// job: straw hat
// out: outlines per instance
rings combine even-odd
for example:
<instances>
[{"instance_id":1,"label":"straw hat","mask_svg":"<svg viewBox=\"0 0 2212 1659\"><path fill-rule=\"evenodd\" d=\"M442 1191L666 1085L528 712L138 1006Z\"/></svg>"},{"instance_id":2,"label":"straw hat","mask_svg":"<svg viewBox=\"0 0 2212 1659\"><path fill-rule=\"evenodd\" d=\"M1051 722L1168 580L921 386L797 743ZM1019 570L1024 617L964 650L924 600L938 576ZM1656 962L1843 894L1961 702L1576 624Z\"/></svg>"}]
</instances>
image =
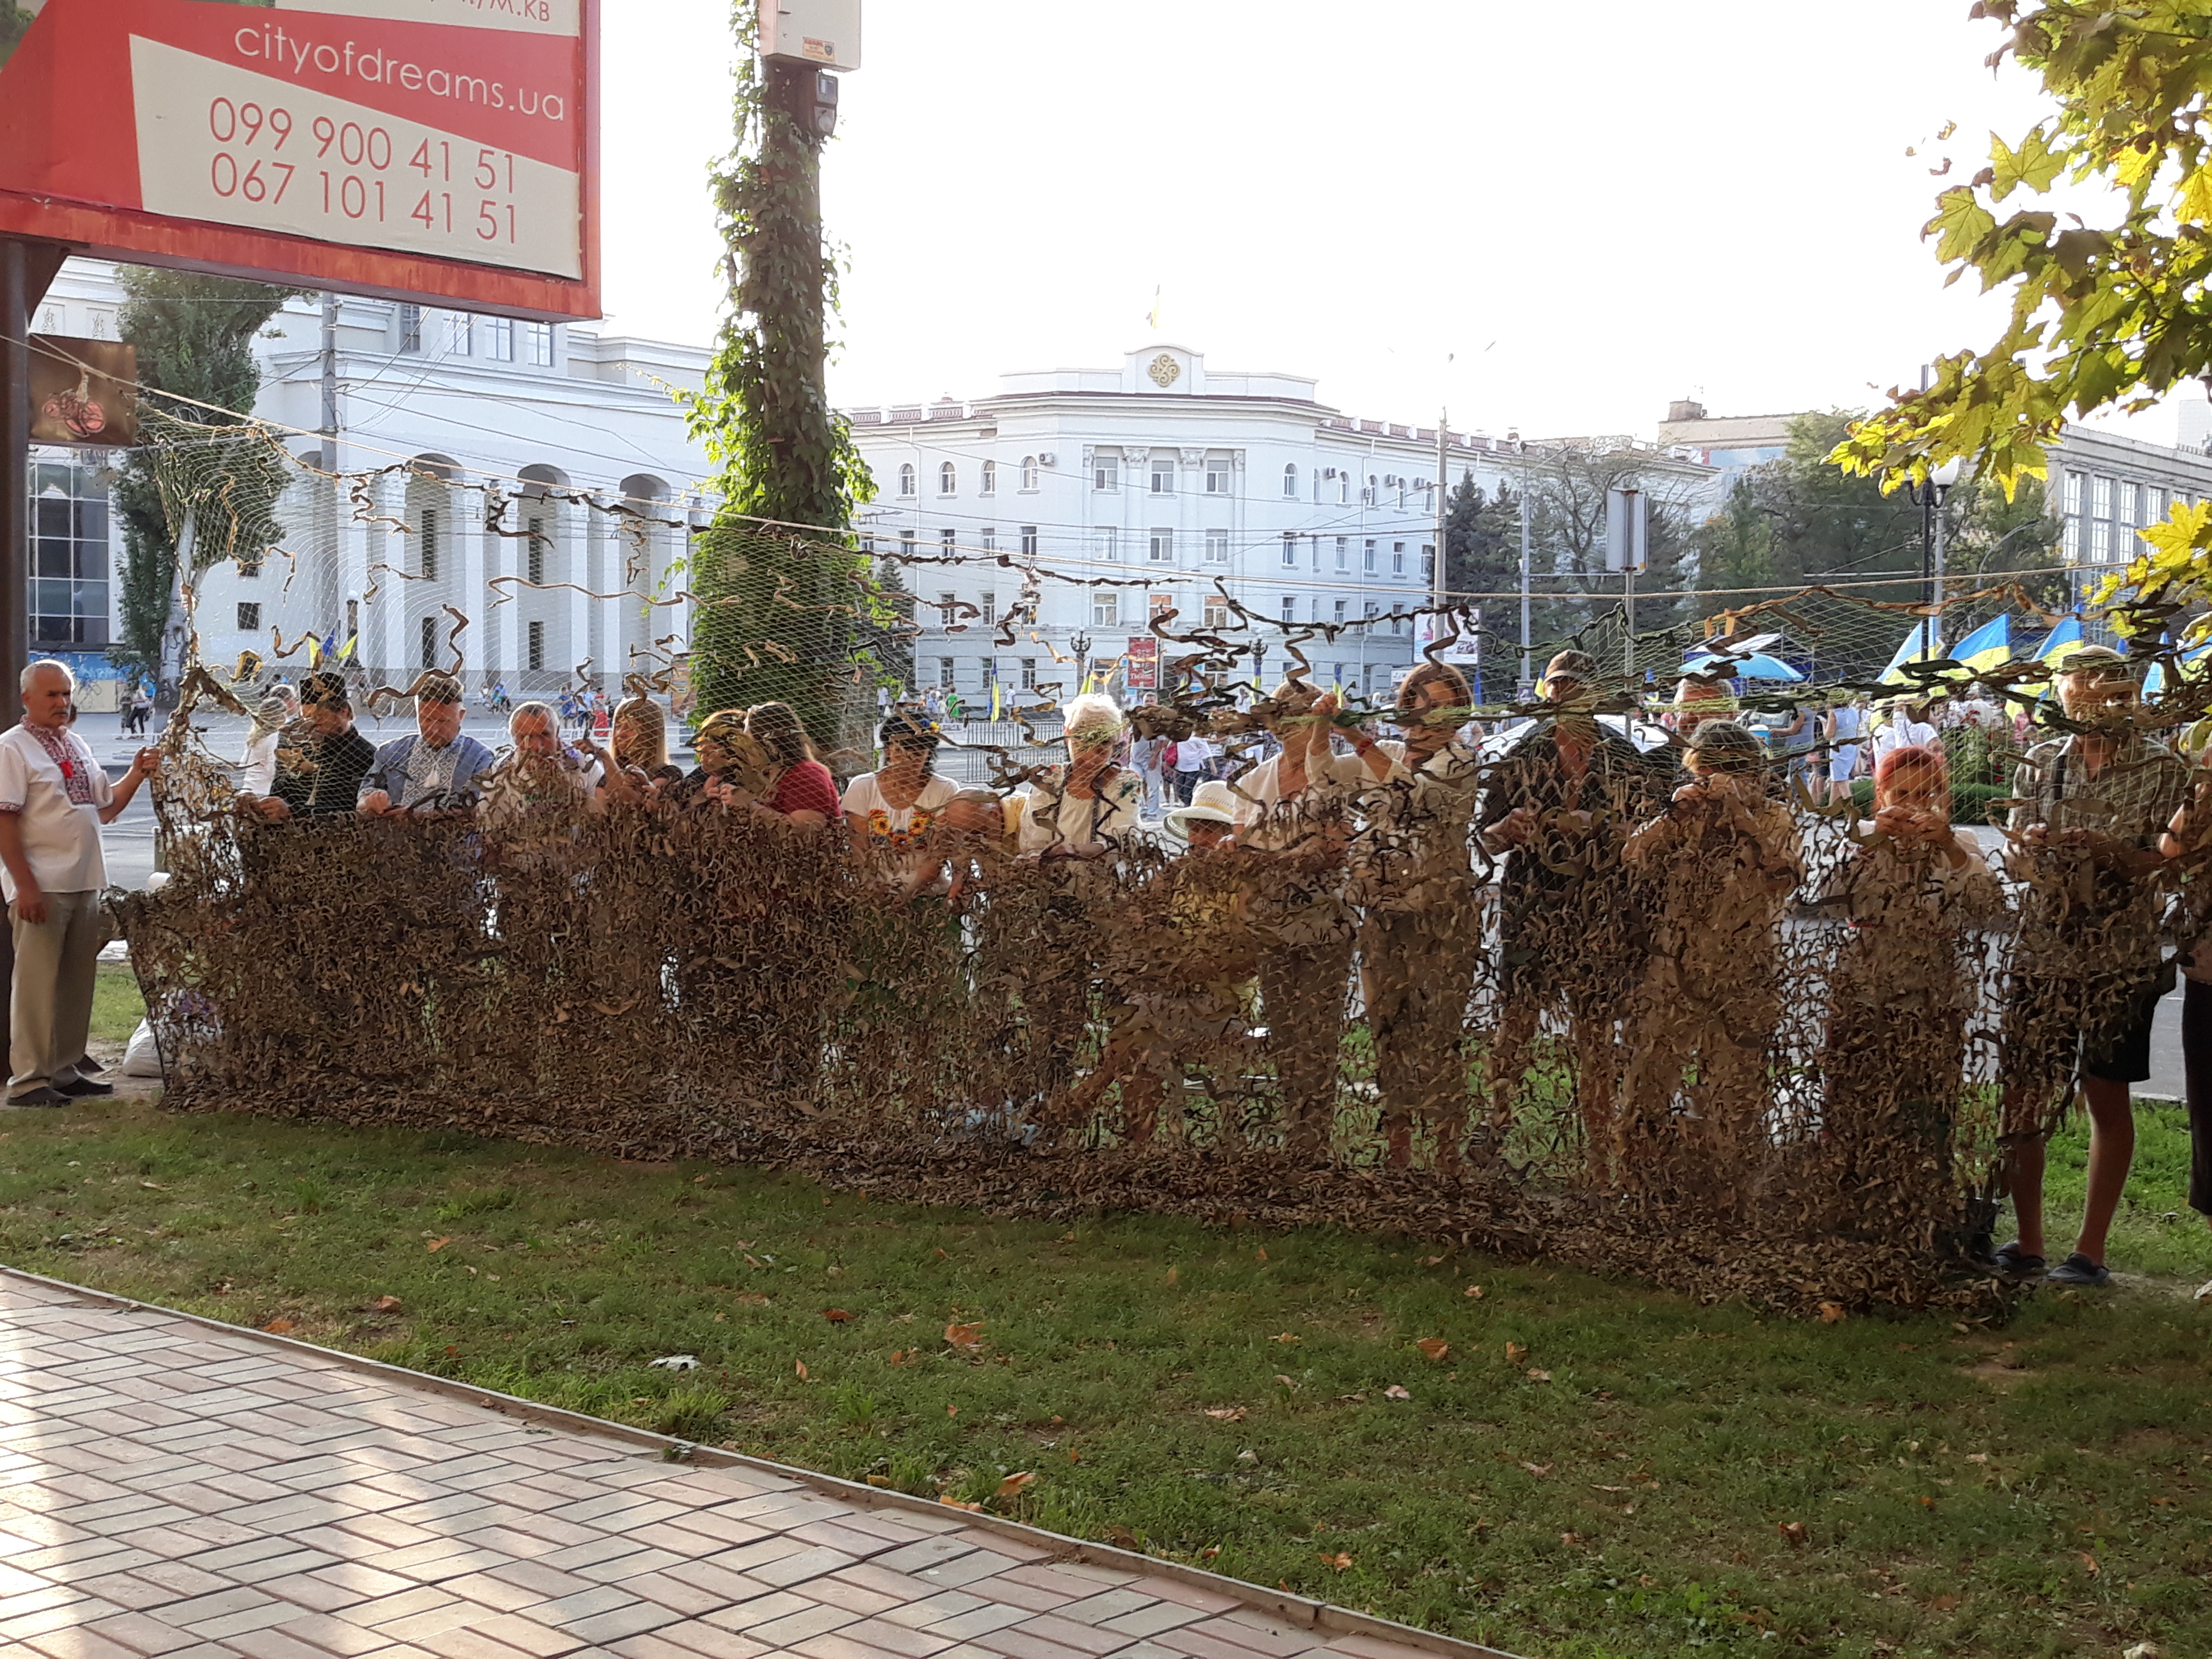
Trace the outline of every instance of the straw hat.
<instances>
[{"instance_id":1,"label":"straw hat","mask_svg":"<svg viewBox=\"0 0 2212 1659\"><path fill-rule=\"evenodd\" d=\"M1165 826L1170 836L1179 841L1188 841L1188 823L1194 820L1232 826L1235 822L1235 798L1227 781L1208 781L1197 785L1189 805L1171 809L1165 816Z\"/></svg>"}]
</instances>

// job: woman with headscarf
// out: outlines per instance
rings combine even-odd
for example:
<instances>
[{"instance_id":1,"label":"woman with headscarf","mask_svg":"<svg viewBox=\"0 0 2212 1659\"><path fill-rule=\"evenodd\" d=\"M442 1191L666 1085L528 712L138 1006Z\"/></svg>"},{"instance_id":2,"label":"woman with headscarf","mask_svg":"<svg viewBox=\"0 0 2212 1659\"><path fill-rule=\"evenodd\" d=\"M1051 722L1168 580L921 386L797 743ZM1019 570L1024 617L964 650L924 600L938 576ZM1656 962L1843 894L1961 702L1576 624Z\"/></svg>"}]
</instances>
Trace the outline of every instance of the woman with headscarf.
<instances>
[{"instance_id":1,"label":"woman with headscarf","mask_svg":"<svg viewBox=\"0 0 2212 1659\"><path fill-rule=\"evenodd\" d=\"M855 853L874 864L909 899L928 888L942 865L927 853L932 824L957 793L956 785L934 773L934 756L942 738L936 723L919 710L894 708L878 729L884 761L878 770L853 778L839 803Z\"/></svg>"}]
</instances>

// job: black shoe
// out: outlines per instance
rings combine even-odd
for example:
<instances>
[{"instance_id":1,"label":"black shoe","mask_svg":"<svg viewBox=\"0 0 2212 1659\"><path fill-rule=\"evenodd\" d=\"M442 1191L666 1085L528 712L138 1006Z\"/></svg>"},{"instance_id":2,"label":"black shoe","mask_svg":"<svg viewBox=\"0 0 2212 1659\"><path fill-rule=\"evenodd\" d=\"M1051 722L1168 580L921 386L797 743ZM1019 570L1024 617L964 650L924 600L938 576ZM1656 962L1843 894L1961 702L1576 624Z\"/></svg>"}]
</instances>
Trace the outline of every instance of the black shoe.
<instances>
[{"instance_id":1,"label":"black shoe","mask_svg":"<svg viewBox=\"0 0 2212 1659\"><path fill-rule=\"evenodd\" d=\"M2110 1283L2112 1276L2106 1266L2093 1261L2081 1252L2071 1253L2057 1267L2051 1270L2047 1276L2048 1282L2073 1286L2088 1288L2104 1287Z\"/></svg>"},{"instance_id":2,"label":"black shoe","mask_svg":"<svg viewBox=\"0 0 2212 1659\"><path fill-rule=\"evenodd\" d=\"M88 1055L80 1057L70 1067L79 1078L98 1079L104 1077L107 1069L106 1066Z\"/></svg>"},{"instance_id":3,"label":"black shoe","mask_svg":"<svg viewBox=\"0 0 2212 1659\"><path fill-rule=\"evenodd\" d=\"M64 1096L72 1097L113 1096L115 1087L111 1084L88 1078L79 1077L70 1084L58 1085L58 1091Z\"/></svg>"},{"instance_id":4,"label":"black shoe","mask_svg":"<svg viewBox=\"0 0 2212 1659\"><path fill-rule=\"evenodd\" d=\"M20 1096L8 1097L7 1103L9 1107L33 1108L52 1108L64 1107L70 1103L69 1097L51 1087L42 1086Z\"/></svg>"},{"instance_id":5,"label":"black shoe","mask_svg":"<svg viewBox=\"0 0 2212 1659\"><path fill-rule=\"evenodd\" d=\"M2044 1277L2047 1265L2043 1257L2026 1253L2016 1240L2002 1247L1995 1253L1994 1265L2002 1277L2014 1280L2026 1280Z\"/></svg>"}]
</instances>

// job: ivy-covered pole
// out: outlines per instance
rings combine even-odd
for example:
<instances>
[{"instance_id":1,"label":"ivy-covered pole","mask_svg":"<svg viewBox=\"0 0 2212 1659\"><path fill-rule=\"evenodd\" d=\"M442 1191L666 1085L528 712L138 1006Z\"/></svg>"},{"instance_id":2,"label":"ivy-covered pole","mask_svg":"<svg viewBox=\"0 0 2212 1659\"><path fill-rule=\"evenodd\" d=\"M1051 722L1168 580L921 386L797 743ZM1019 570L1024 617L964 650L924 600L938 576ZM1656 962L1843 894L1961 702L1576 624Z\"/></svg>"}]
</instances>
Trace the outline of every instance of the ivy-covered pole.
<instances>
[{"instance_id":1,"label":"ivy-covered pole","mask_svg":"<svg viewBox=\"0 0 2212 1659\"><path fill-rule=\"evenodd\" d=\"M852 704L860 562L849 534L853 506L872 494L866 471L825 391L828 319L836 303L836 263L822 234L818 173L825 137L815 118L815 68L790 59L748 56L738 68L733 151L713 173L713 198L728 249L729 307L702 392L692 401L690 425L718 466L721 507L695 547L694 588L701 600L693 630L693 676L699 713L775 700L792 704L825 752L846 744L845 714ZM736 0L740 38L755 40L754 0Z\"/></svg>"}]
</instances>

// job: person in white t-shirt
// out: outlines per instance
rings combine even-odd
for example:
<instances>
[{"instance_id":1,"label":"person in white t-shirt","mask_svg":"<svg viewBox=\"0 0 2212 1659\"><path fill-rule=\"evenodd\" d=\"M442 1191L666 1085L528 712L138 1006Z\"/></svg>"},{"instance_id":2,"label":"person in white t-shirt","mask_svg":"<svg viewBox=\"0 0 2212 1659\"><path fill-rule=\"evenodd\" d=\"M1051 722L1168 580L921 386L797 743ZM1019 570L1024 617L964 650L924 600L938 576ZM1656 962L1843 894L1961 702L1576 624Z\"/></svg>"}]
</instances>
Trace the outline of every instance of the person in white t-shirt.
<instances>
[{"instance_id":1,"label":"person in white t-shirt","mask_svg":"<svg viewBox=\"0 0 2212 1659\"><path fill-rule=\"evenodd\" d=\"M931 826L957 792L956 784L933 774L934 756L940 741L937 723L919 709L894 708L878 728L884 761L878 770L854 777L841 799L841 808L855 851L872 857L908 898L920 894L942 870L942 860L929 852Z\"/></svg>"},{"instance_id":2,"label":"person in white t-shirt","mask_svg":"<svg viewBox=\"0 0 2212 1659\"><path fill-rule=\"evenodd\" d=\"M12 1106L60 1107L73 1097L111 1094L112 1086L82 1075L77 1063L87 1051L98 952L105 940L99 905L106 881L100 826L118 816L159 763L155 749L140 749L121 783L113 786L84 742L68 729L76 680L66 665L49 659L32 662L21 674L24 721L0 736L0 881L9 902L15 946L8 1103Z\"/></svg>"},{"instance_id":3,"label":"person in white t-shirt","mask_svg":"<svg viewBox=\"0 0 2212 1659\"><path fill-rule=\"evenodd\" d=\"M1925 718L1924 706L1910 699L1902 697L1892 700L1892 717L1875 734L1873 744L1873 758L1877 766L1882 757L1893 750L1906 747L1941 747L1936 727Z\"/></svg>"}]
</instances>

